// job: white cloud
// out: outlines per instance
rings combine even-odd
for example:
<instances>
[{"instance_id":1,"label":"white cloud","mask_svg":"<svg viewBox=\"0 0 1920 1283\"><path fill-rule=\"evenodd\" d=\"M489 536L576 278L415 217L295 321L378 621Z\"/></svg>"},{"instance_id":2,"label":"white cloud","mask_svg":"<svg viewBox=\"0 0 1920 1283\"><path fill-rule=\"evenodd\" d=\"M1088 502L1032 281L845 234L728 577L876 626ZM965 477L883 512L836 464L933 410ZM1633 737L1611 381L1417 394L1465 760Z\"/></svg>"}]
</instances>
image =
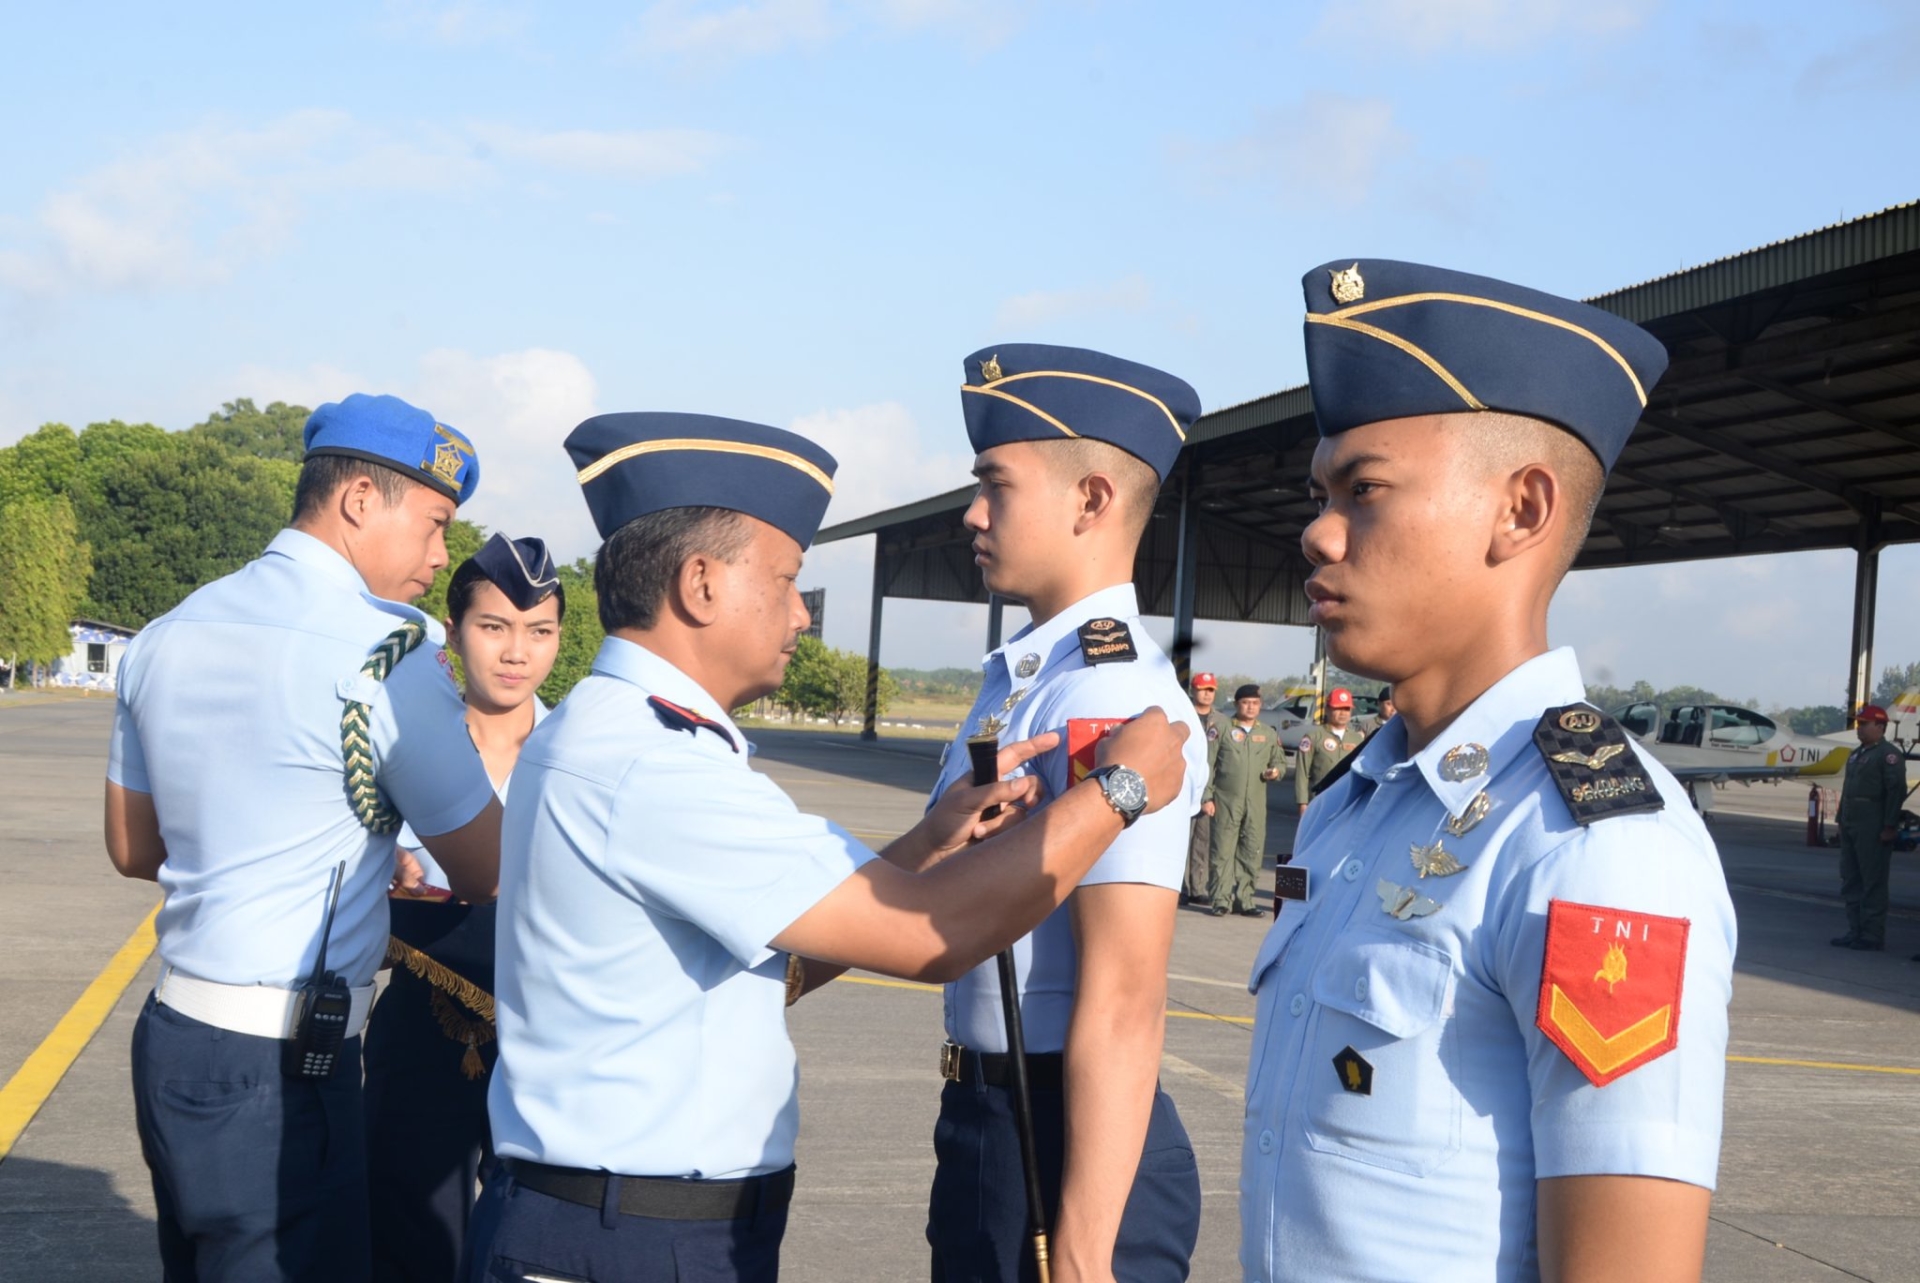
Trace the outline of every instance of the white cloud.
<instances>
[{"instance_id":1,"label":"white cloud","mask_svg":"<svg viewBox=\"0 0 1920 1283\"><path fill-rule=\"evenodd\" d=\"M1393 105L1383 98L1363 98L1315 91L1278 110L1266 114L1250 132L1221 144L1177 146L1175 153L1197 164L1204 176L1219 186L1235 189L1252 183L1274 190L1282 202L1291 206L1357 206L1365 203L1384 170L1411 151L1411 137L1395 122Z\"/></svg>"},{"instance_id":2,"label":"white cloud","mask_svg":"<svg viewBox=\"0 0 1920 1283\"><path fill-rule=\"evenodd\" d=\"M256 365L243 365L234 375L207 389L197 400L209 404L221 403L235 396L249 397L262 407L278 401L311 409L325 403L338 400L354 391L379 391L368 380L355 373L330 364L318 363L296 370L279 370Z\"/></svg>"},{"instance_id":3,"label":"white cloud","mask_svg":"<svg viewBox=\"0 0 1920 1283\"><path fill-rule=\"evenodd\" d=\"M341 111L303 110L249 129L217 121L155 138L44 197L25 234L0 243L0 287L43 298L83 291L145 291L219 283L285 247L308 212L330 200L368 190L431 192L442 199L486 187L518 167L634 179L661 178L700 170L728 144L720 135L689 129L543 132L483 123L458 130L419 126L403 132L372 127Z\"/></svg>"},{"instance_id":4,"label":"white cloud","mask_svg":"<svg viewBox=\"0 0 1920 1283\"><path fill-rule=\"evenodd\" d=\"M1555 39L1606 37L1640 27L1660 0L1332 0L1315 32L1316 44L1362 51L1385 44L1426 56L1454 51L1509 52L1536 47Z\"/></svg>"},{"instance_id":5,"label":"white cloud","mask_svg":"<svg viewBox=\"0 0 1920 1283\"><path fill-rule=\"evenodd\" d=\"M591 553L599 542L562 443L576 425L597 412L597 382L585 363L571 352L534 348L484 357L453 349L438 349L423 355L410 398L467 434L480 452L482 484L462 514L492 529L518 536L536 535L548 541L563 560Z\"/></svg>"},{"instance_id":6,"label":"white cloud","mask_svg":"<svg viewBox=\"0 0 1920 1283\"><path fill-rule=\"evenodd\" d=\"M1061 318L1092 313L1143 313L1153 304L1152 290L1143 275L1131 274L1105 285L1058 291L1036 291L1013 296L1003 301L996 310L994 324L998 329L1019 329L1040 326Z\"/></svg>"},{"instance_id":7,"label":"white cloud","mask_svg":"<svg viewBox=\"0 0 1920 1283\"><path fill-rule=\"evenodd\" d=\"M973 454L970 449L929 449L908 409L895 401L857 407L824 409L800 416L788 424L791 430L825 447L840 462L835 477L835 495L826 522L833 524L969 484ZM954 442L965 446L957 434Z\"/></svg>"},{"instance_id":8,"label":"white cloud","mask_svg":"<svg viewBox=\"0 0 1920 1283\"><path fill-rule=\"evenodd\" d=\"M531 13L518 6L484 3L479 0L456 0L452 3L428 3L421 0L387 0L381 27L385 33L394 37L420 39L431 43L450 46L466 46L486 44L510 44L521 41L531 24Z\"/></svg>"},{"instance_id":9,"label":"white cloud","mask_svg":"<svg viewBox=\"0 0 1920 1283\"><path fill-rule=\"evenodd\" d=\"M1006 40L1023 23L1025 8L1008 0L720 0L656 0L640 17L630 41L636 52L652 57L716 64L774 55L793 49L818 49L846 36L868 33L896 35L949 27L964 32L969 49L993 48Z\"/></svg>"},{"instance_id":10,"label":"white cloud","mask_svg":"<svg viewBox=\"0 0 1920 1283\"><path fill-rule=\"evenodd\" d=\"M472 132L486 145L502 155L560 171L643 180L697 172L732 143L725 135L697 129L673 129L606 131L580 129L540 132L507 125L475 125Z\"/></svg>"}]
</instances>

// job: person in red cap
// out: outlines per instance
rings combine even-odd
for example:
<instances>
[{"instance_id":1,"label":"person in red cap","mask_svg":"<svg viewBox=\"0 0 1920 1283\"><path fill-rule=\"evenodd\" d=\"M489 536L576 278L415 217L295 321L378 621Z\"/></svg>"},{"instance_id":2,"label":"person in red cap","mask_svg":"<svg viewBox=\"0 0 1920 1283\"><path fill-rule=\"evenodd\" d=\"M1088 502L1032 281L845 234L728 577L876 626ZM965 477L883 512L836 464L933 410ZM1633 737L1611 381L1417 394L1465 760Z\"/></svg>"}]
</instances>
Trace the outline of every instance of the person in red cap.
<instances>
[{"instance_id":1,"label":"person in red cap","mask_svg":"<svg viewBox=\"0 0 1920 1283\"><path fill-rule=\"evenodd\" d=\"M1203 803L1202 809L1193 816L1186 870L1180 900L1182 905L1211 903L1210 847L1213 808L1211 803ZM1217 740L1226 719L1214 709L1217 687L1216 676L1209 672L1197 672L1191 679L1190 696L1208 743Z\"/></svg>"},{"instance_id":2,"label":"person in red cap","mask_svg":"<svg viewBox=\"0 0 1920 1283\"><path fill-rule=\"evenodd\" d=\"M1347 687L1336 687L1328 693L1324 721L1310 729L1295 747L1295 792L1300 814L1304 816L1315 787L1364 741L1365 737L1361 730L1351 725L1353 713L1353 695Z\"/></svg>"},{"instance_id":3,"label":"person in red cap","mask_svg":"<svg viewBox=\"0 0 1920 1283\"><path fill-rule=\"evenodd\" d=\"M1834 946L1863 951L1881 951L1884 947L1890 860L1901 808L1907 792L1904 753L1886 741L1888 715L1882 707L1863 704L1856 717L1856 733L1861 745L1847 759L1837 819L1840 835L1841 891L1848 919L1848 932L1830 941Z\"/></svg>"}]
</instances>

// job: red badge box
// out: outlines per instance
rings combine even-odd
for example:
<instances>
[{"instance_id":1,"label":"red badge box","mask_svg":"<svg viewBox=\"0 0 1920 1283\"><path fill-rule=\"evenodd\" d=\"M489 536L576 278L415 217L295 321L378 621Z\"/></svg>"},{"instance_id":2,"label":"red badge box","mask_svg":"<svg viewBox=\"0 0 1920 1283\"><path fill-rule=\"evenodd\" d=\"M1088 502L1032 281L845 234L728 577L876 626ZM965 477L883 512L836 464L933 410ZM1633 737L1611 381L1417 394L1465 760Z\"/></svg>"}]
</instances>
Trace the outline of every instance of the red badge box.
<instances>
[{"instance_id":1,"label":"red badge box","mask_svg":"<svg viewBox=\"0 0 1920 1283\"><path fill-rule=\"evenodd\" d=\"M1114 729L1126 723L1130 718L1106 719L1069 719L1067 726L1067 747L1069 755L1069 787L1083 781L1096 766L1096 749L1098 742Z\"/></svg>"},{"instance_id":2,"label":"red badge box","mask_svg":"<svg viewBox=\"0 0 1920 1283\"><path fill-rule=\"evenodd\" d=\"M1537 1025L1596 1086L1603 1086L1677 1047L1689 921L1682 919L1555 900L1549 906Z\"/></svg>"}]
</instances>

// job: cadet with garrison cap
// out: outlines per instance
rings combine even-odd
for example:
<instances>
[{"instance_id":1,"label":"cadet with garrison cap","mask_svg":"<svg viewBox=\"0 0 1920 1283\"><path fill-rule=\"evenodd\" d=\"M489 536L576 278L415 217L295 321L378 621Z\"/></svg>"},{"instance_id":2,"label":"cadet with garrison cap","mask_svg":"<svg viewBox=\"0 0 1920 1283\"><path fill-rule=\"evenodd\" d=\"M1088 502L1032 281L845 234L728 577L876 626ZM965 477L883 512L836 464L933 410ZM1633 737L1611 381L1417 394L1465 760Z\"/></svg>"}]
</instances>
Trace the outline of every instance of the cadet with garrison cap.
<instances>
[{"instance_id":1,"label":"cadet with garrison cap","mask_svg":"<svg viewBox=\"0 0 1920 1283\"><path fill-rule=\"evenodd\" d=\"M566 441L603 543L594 576L606 639L588 676L523 747L508 810L496 966L499 1055L489 1101L499 1171L488 1184L468 1238L469 1278L774 1280L793 1186L798 1076L782 1008L848 965L929 981L955 976L1043 919L1138 812L1180 802L1185 732L1151 710L1102 745L1103 773L1063 793L1036 819L1008 827L1038 796L1032 779L954 789L878 859L838 825L800 813L775 784L749 767L749 747L727 713L776 689L808 617L795 581L831 494L835 460L811 441L775 428L689 414L608 414L583 422ZM1051 739L1005 748L999 766L1012 771Z\"/></svg>"},{"instance_id":2,"label":"cadet with garrison cap","mask_svg":"<svg viewBox=\"0 0 1920 1283\"><path fill-rule=\"evenodd\" d=\"M463 902L445 889L446 876L407 826L398 835L401 869L391 896L390 981L370 1015L365 1042L367 1138L375 1283L442 1283L455 1277L478 1179L491 1164L486 1095L495 1050L492 1011L495 905ZM467 728L503 804L521 746L549 711L536 693L555 665L564 618L565 595L543 540L495 535L453 571L446 590L448 650L462 662Z\"/></svg>"},{"instance_id":3,"label":"cadet with garrison cap","mask_svg":"<svg viewBox=\"0 0 1920 1283\"><path fill-rule=\"evenodd\" d=\"M1033 1279L1032 1228L1048 1233L1054 1282L1184 1280L1198 1231L1201 1192L1190 1142L1169 1096L1159 1089L1168 962L1193 816L1204 786L1205 738L1171 663L1145 634L1132 581L1138 541L1199 407L1195 390L1170 374L1101 353L1048 345L1012 343L966 357L960 398L980 489L963 517L988 590L1025 605L1033 621L983 660L984 687L945 760L934 799L968 772L967 738L1058 734L1061 742L1024 768L1044 781L1048 798L1067 796L1094 769L1102 735L1142 708L1157 708L1191 729L1184 782L1165 810L1116 834L1069 902L1013 947L1012 959L1030 1086L1032 1142L1044 1225L1030 1227L1000 968L979 966L946 988L942 1092L927 1229L935 1283Z\"/></svg>"},{"instance_id":4,"label":"cadet with garrison cap","mask_svg":"<svg viewBox=\"0 0 1920 1283\"><path fill-rule=\"evenodd\" d=\"M1392 261L1343 259L1307 274L1306 357L1320 435L1310 482L1321 512L1302 534L1312 618L1341 668L1392 683L1398 712L1308 809L1295 851L1295 882L1251 969L1257 1006L1246 1103L1241 1195L1246 1280L1672 1282L1700 1278L1718 1156L1735 922L1716 851L1684 788L1604 713L1587 705L1574 652L1547 649L1548 603L1579 548L1605 481L1667 360L1657 339L1600 309L1484 278Z\"/></svg>"},{"instance_id":5,"label":"cadet with garrison cap","mask_svg":"<svg viewBox=\"0 0 1920 1283\"><path fill-rule=\"evenodd\" d=\"M1881 951L1884 947L1891 854L1907 789L1905 753L1885 741L1888 719L1885 709L1867 703L1856 714L1856 734L1860 744L1847 758L1836 819L1840 837L1841 891L1848 919L1848 931L1830 942L1835 946L1864 951Z\"/></svg>"},{"instance_id":6,"label":"cadet with garrison cap","mask_svg":"<svg viewBox=\"0 0 1920 1283\"><path fill-rule=\"evenodd\" d=\"M1230 913L1257 918L1266 914L1254 901L1266 843L1269 783L1278 779L1285 763L1285 749L1276 730L1259 719L1264 700L1257 683L1238 687L1235 696L1236 718L1210 747L1210 777L1204 803L1214 808L1211 863L1213 880L1210 895L1212 916L1221 917Z\"/></svg>"},{"instance_id":7,"label":"cadet with garrison cap","mask_svg":"<svg viewBox=\"0 0 1920 1283\"><path fill-rule=\"evenodd\" d=\"M1180 899L1181 904L1210 904L1212 899L1211 828L1215 805L1204 801L1202 808L1192 819L1186 872ZM1214 708L1218 681L1212 673L1194 673L1190 686L1194 710L1209 746L1218 738L1227 719Z\"/></svg>"},{"instance_id":8,"label":"cadet with garrison cap","mask_svg":"<svg viewBox=\"0 0 1920 1283\"><path fill-rule=\"evenodd\" d=\"M1313 726L1303 735L1295 749L1295 798L1300 816L1304 816L1309 803L1326 778L1365 740L1365 734L1351 723L1354 705L1352 692L1346 687L1335 687L1328 693L1324 723Z\"/></svg>"},{"instance_id":9,"label":"cadet with garrison cap","mask_svg":"<svg viewBox=\"0 0 1920 1283\"><path fill-rule=\"evenodd\" d=\"M168 1280L281 1279L350 1283L368 1278L370 1232L358 1040L388 937L387 895L402 816L412 825L462 898L484 902L495 893L500 812L441 653L441 626L407 603L425 593L447 558L443 533L478 481L478 460L465 436L395 397L355 395L316 410L307 423L293 519L257 560L201 589L139 633L124 656L110 749L105 819L107 852L122 875L159 881L165 897L155 924L162 972L132 1035L132 1071L137 1125L154 1189L162 1262Z\"/></svg>"}]
</instances>

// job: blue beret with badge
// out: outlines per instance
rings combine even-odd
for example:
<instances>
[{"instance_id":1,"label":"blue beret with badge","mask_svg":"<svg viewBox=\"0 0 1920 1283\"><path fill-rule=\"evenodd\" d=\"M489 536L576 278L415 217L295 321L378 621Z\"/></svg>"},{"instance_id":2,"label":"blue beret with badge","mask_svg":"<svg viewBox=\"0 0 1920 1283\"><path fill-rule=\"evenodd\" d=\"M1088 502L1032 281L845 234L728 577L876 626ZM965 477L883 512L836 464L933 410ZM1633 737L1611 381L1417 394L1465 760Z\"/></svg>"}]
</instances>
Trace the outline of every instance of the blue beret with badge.
<instances>
[{"instance_id":1,"label":"blue beret with badge","mask_svg":"<svg viewBox=\"0 0 1920 1283\"><path fill-rule=\"evenodd\" d=\"M1647 405L1648 393L1666 368L1669 356L1660 341L1639 326L1587 304L1480 276L1393 260L1361 259L1330 262L1305 274L1305 344L1312 399L1320 435L1332 436L1366 423L1424 415L1493 410L1549 421L1576 435L1610 471Z\"/></svg>"},{"instance_id":2,"label":"blue beret with badge","mask_svg":"<svg viewBox=\"0 0 1920 1283\"><path fill-rule=\"evenodd\" d=\"M515 608L522 611L531 609L556 591L559 581L550 553L543 541L537 538L510 539L496 532L471 559L476 568L505 595Z\"/></svg>"},{"instance_id":3,"label":"blue beret with badge","mask_svg":"<svg viewBox=\"0 0 1920 1283\"><path fill-rule=\"evenodd\" d=\"M459 503L464 503L478 486L479 466L474 446L462 432L439 422L431 414L394 396L354 393L338 402L324 404L312 412L304 428L304 457L341 456L378 463L430 487Z\"/></svg>"},{"instance_id":4,"label":"blue beret with badge","mask_svg":"<svg viewBox=\"0 0 1920 1283\"><path fill-rule=\"evenodd\" d=\"M764 425L699 414L644 412L601 415L581 423L565 440L595 524L603 539L637 518L661 510L690 507L716 507L739 512L776 526L804 548L810 545L831 499L837 460L820 446L794 433Z\"/></svg>"},{"instance_id":5,"label":"blue beret with badge","mask_svg":"<svg viewBox=\"0 0 1920 1283\"><path fill-rule=\"evenodd\" d=\"M1008 344L975 352L965 360L962 401L969 438L976 452L1017 441L1054 441L1085 437L1113 444L1149 464L1164 482L1200 412L1199 396L1188 383L1157 369L1095 351L1039 344Z\"/></svg>"}]
</instances>

